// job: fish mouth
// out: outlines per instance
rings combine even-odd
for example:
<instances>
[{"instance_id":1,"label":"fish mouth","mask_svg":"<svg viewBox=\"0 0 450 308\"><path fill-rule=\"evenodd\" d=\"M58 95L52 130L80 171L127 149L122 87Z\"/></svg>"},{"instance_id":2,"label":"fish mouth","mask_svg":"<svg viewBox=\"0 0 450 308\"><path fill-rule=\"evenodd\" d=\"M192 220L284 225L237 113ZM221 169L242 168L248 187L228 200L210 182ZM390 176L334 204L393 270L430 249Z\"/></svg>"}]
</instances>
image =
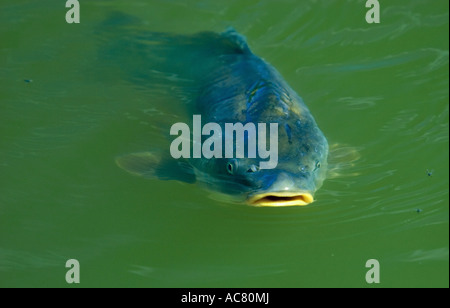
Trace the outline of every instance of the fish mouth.
<instances>
[{"instance_id":1,"label":"fish mouth","mask_svg":"<svg viewBox=\"0 0 450 308\"><path fill-rule=\"evenodd\" d=\"M248 204L255 206L269 206L273 207L292 206L304 206L313 203L314 199L311 193L305 192L269 192L251 196L248 200Z\"/></svg>"}]
</instances>

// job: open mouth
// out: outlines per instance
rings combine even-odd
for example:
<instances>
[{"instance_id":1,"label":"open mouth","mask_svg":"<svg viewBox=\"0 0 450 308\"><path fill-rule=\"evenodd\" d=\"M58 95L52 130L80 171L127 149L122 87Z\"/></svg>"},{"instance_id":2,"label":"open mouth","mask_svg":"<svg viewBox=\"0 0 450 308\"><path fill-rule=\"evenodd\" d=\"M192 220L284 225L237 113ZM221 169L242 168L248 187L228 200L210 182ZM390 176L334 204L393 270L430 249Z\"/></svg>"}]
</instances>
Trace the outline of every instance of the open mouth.
<instances>
[{"instance_id":1,"label":"open mouth","mask_svg":"<svg viewBox=\"0 0 450 308\"><path fill-rule=\"evenodd\" d=\"M304 206L313 202L314 200L313 196L309 193L301 192L303 193L283 192L268 192L270 193L265 193L252 196L248 199L249 204L256 206Z\"/></svg>"}]
</instances>

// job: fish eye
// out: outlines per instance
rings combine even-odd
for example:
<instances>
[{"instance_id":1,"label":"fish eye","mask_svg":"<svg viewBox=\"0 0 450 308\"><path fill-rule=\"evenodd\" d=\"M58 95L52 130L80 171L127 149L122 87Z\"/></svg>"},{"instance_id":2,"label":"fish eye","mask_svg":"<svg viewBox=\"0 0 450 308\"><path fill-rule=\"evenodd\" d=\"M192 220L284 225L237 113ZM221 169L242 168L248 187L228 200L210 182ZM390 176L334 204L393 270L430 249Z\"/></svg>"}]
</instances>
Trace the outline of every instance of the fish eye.
<instances>
[{"instance_id":1,"label":"fish eye","mask_svg":"<svg viewBox=\"0 0 450 308\"><path fill-rule=\"evenodd\" d=\"M228 173L232 175L236 172L237 166L237 161L235 160L231 160L233 161L228 162L226 168Z\"/></svg>"},{"instance_id":2,"label":"fish eye","mask_svg":"<svg viewBox=\"0 0 450 308\"><path fill-rule=\"evenodd\" d=\"M247 171L248 172L256 172L260 170L261 169L257 166L253 164L252 164Z\"/></svg>"},{"instance_id":3,"label":"fish eye","mask_svg":"<svg viewBox=\"0 0 450 308\"><path fill-rule=\"evenodd\" d=\"M233 169L233 165L232 163L228 163L227 165L227 169L228 173L233 174L234 168Z\"/></svg>"},{"instance_id":4,"label":"fish eye","mask_svg":"<svg viewBox=\"0 0 450 308\"><path fill-rule=\"evenodd\" d=\"M316 161L315 168L314 170L316 170L320 168L321 166L321 165L320 161Z\"/></svg>"}]
</instances>

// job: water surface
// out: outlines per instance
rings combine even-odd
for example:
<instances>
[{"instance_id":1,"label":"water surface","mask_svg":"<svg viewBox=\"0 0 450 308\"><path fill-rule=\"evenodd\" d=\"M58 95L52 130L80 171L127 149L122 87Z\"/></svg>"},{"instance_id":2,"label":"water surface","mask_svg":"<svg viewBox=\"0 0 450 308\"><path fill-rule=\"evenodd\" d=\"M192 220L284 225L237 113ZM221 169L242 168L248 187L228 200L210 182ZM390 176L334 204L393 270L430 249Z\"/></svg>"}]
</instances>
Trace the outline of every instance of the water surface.
<instances>
[{"instance_id":1,"label":"water surface","mask_svg":"<svg viewBox=\"0 0 450 308\"><path fill-rule=\"evenodd\" d=\"M0 287L33 286L65 286L66 260L74 258L81 263L81 286L192 287L365 287L366 261L375 258L380 262L382 287L448 287L449 242L448 63L448 0L381 1L381 24L366 24L365 19L365 1L190 1L93 1L81 3L81 24L66 24L64 1L25 1L3 1L0 8ZM122 12L142 19L145 23L142 30L181 33L193 33L207 30L222 31L230 25L246 36L253 51L276 67L287 81L304 99L330 143L337 148L331 154L338 168L339 176L330 178L318 192L314 205L298 208L256 208L230 204L212 199L200 187L180 183L148 180L128 175L114 164L115 156L165 144L160 123L178 122L176 102L170 87L162 82L158 88L146 87L142 76L134 76L131 68L143 65L139 57L125 57L128 62L112 64L101 51L102 41L98 34L99 26L111 12Z\"/></svg>"}]
</instances>

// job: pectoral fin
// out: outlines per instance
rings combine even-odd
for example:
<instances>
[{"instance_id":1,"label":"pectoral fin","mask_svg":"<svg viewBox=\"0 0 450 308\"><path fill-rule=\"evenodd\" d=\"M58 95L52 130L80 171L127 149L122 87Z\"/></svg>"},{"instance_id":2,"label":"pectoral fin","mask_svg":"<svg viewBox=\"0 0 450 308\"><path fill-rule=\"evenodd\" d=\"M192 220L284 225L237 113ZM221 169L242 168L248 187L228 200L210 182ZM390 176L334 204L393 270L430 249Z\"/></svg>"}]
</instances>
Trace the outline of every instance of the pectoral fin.
<instances>
[{"instance_id":1,"label":"pectoral fin","mask_svg":"<svg viewBox=\"0 0 450 308\"><path fill-rule=\"evenodd\" d=\"M152 152L142 152L140 153L134 153L121 156L116 158L116 162L119 167L134 175L152 179L171 180L175 180L188 183L194 183L196 179L192 166L187 161L178 159L173 159L172 157L164 158L161 154Z\"/></svg>"}]
</instances>

